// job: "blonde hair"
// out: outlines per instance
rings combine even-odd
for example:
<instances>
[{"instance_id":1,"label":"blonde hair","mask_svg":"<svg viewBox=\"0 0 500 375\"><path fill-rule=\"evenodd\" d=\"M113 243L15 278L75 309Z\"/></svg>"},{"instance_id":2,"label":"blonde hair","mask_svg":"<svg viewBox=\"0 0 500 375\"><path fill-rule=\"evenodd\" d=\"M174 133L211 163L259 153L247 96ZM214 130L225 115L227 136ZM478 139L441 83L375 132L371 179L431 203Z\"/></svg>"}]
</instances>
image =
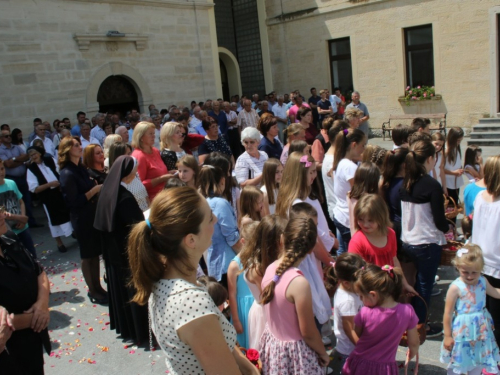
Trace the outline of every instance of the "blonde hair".
<instances>
[{"instance_id":1,"label":"blonde hair","mask_svg":"<svg viewBox=\"0 0 500 375\"><path fill-rule=\"evenodd\" d=\"M351 119L356 118L362 117L364 114L364 112L359 109L355 107L350 107L346 109L344 115L345 120L349 122Z\"/></svg>"},{"instance_id":2,"label":"blonde hair","mask_svg":"<svg viewBox=\"0 0 500 375\"><path fill-rule=\"evenodd\" d=\"M172 141L171 139L177 130L178 126L182 128L182 124L175 122L166 122L162 127L160 131L160 148L161 150L170 148Z\"/></svg>"},{"instance_id":3,"label":"blonde hair","mask_svg":"<svg viewBox=\"0 0 500 375\"><path fill-rule=\"evenodd\" d=\"M155 129L155 125L151 122L141 121L135 127L133 131L132 140L132 147L137 148L142 150L142 145L141 140L142 138L150 128Z\"/></svg>"},{"instance_id":4,"label":"blonde hair","mask_svg":"<svg viewBox=\"0 0 500 375\"><path fill-rule=\"evenodd\" d=\"M262 191L257 188L257 187L249 185L250 186L246 186L242 189L239 201L239 216L238 225L240 225L242 220L244 216L248 215L253 221L260 221L262 218L260 213L255 210L256 203L257 203L259 198L263 198L264 195Z\"/></svg>"},{"instance_id":5,"label":"blonde hair","mask_svg":"<svg viewBox=\"0 0 500 375\"><path fill-rule=\"evenodd\" d=\"M304 130L304 128L300 123L291 123L285 131L288 137L292 136L296 136L301 132L299 131Z\"/></svg>"},{"instance_id":6,"label":"blonde hair","mask_svg":"<svg viewBox=\"0 0 500 375\"><path fill-rule=\"evenodd\" d=\"M70 136L72 137L66 137L62 139L61 140L58 149L58 160L59 168L62 170L71 160L70 151L73 146L73 142L74 140L78 142L81 146L81 141L79 137L75 136Z\"/></svg>"},{"instance_id":7,"label":"blonde hair","mask_svg":"<svg viewBox=\"0 0 500 375\"><path fill-rule=\"evenodd\" d=\"M484 168L484 184L485 182L487 192L493 196L496 197L500 196L500 155L494 155L496 156L489 157L486 162Z\"/></svg>"},{"instance_id":8,"label":"blonde hair","mask_svg":"<svg viewBox=\"0 0 500 375\"><path fill-rule=\"evenodd\" d=\"M354 210L354 217L355 221L354 224L356 229L361 230L358 224L358 221L360 218L367 217L376 222L379 226L378 231L383 235L387 235L387 228L391 226L387 205L383 199L377 194L364 194L359 200L356 204Z\"/></svg>"},{"instance_id":9,"label":"blonde hair","mask_svg":"<svg viewBox=\"0 0 500 375\"><path fill-rule=\"evenodd\" d=\"M459 257L457 250L457 255L452 261L452 265L458 268L462 266L466 266L475 267L478 271L482 271L484 267L484 260L482 250L479 246L471 243L463 245L461 249L465 249L468 251L465 253L461 253Z\"/></svg>"},{"instance_id":10,"label":"blonde hair","mask_svg":"<svg viewBox=\"0 0 500 375\"><path fill-rule=\"evenodd\" d=\"M311 190L311 186L308 186L308 172L310 167L306 167L304 163L300 161L301 157L305 154L297 152L294 152L290 154L284 169L283 176L278 195L276 206L276 214L286 218L288 217L288 212L294 201L297 199L305 200L310 194ZM309 155L307 155L308 162L314 163L314 159Z\"/></svg>"}]
</instances>

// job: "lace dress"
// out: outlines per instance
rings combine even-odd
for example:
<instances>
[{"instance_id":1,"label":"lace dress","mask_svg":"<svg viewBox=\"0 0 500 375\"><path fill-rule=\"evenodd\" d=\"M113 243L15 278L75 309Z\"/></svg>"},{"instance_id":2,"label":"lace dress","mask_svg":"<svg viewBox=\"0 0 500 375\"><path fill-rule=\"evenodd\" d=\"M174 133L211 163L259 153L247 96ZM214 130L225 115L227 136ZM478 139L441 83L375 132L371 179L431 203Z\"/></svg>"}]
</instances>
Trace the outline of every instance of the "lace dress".
<instances>
[{"instance_id":1,"label":"lace dress","mask_svg":"<svg viewBox=\"0 0 500 375\"><path fill-rule=\"evenodd\" d=\"M477 285L467 285L459 278L451 283L459 288L459 296L456 302L455 309L455 313L452 322L452 335L455 343L451 351L446 350L442 345L440 359L442 363L447 363L449 369L452 368L454 373L459 374L466 373L477 367L483 368L490 373L498 373L497 363L500 359L499 349L493 333L493 323L491 315L486 309L486 279L481 275Z\"/></svg>"}]
</instances>

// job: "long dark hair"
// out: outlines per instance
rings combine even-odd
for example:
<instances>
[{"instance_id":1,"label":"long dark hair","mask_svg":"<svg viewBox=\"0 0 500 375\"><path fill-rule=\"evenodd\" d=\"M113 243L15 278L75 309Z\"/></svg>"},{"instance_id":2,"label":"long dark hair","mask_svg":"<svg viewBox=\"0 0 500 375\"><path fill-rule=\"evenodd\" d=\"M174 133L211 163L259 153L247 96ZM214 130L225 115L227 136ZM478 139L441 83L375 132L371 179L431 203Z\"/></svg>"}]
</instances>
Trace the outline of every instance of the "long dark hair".
<instances>
[{"instance_id":1,"label":"long dark hair","mask_svg":"<svg viewBox=\"0 0 500 375\"><path fill-rule=\"evenodd\" d=\"M464 132L462 128L458 127L453 127L455 128L450 129L447 136L446 144L447 148L446 155L447 160L449 163L453 163L456 161L456 157L457 153L462 157L460 146L458 142L459 139L464 137Z\"/></svg>"},{"instance_id":2,"label":"long dark hair","mask_svg":"<svg viewBox=\"0 0 500 375\"><path fill-rule=\"evenodd\" d=\"M404 188L409 192L410 192L415 182L428 172L427 171L424 165L425 161L430 157L435 157L435 148L431 141L418 141L411 146L412 150L406 155L405 162L405 175L403 183Z\"/></svg>"},{"instance_id":3,"label":"long dark hair","mask_svg":"<svg viewBox=\"0 0 500 375\"><path fill-rule=\"evenodd\" d=\"M387 153L384 161L384 165L382 177L382 188L384 191L388 189L392 181L400 171L404 164L408 153L408 149L404 148L400 148L395 150L394 150Z\"/></svg>"},{"instance_id":4,"label":"long dark hair","mask_svg":"<svg viewBox=\"0 0 500 375\"><path fill-rule=\"evenodd\" d=\"M345 158L347 152L353 143L359 143L363 141L366 137L363 131L356 129L349 128L338 133L335 138L334 145L335 150L334 157L333 170L336 171L337 167L341 160Z\"/></svg>"}]
</instances>

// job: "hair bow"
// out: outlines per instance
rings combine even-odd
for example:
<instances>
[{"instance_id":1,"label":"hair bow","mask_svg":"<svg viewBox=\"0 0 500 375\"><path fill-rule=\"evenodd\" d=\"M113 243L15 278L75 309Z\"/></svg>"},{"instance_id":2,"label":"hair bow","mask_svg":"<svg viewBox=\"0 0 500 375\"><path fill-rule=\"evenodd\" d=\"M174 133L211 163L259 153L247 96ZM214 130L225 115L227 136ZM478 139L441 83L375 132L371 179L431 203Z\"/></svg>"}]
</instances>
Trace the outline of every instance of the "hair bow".
<instances>
[{"instance_id":1,"label":"hair bow","mask_svg":"<svg viewBox=\"0 0 500 375\"><path fill-rule=\"evenodd\" d=\"M457 250L456 256L460 258L461 257L465 254L466 254L470 251L469 250L465 248L460 248L462 249Z\"/></svg>"},{"instance_id":2,"label":"hair bow","mask_svg":"<svg viewBox=\"0 0 500 375\"><path fill-rule=\"evenodd\" d=\"M304 155L300 158L300 162L303 163L304 163L306 168L310 167L312 164L312 163L308 161L308 156L306 155Z\"/></svg>"},{"instance_id":3,"label":"hair bow","mask_svg":"<svg viewBox=\"0 0 500 375\"><path fill-rule=\"evenodd\" d=\"M392 274L393 268L393 267L389 265L383 265L385 266L381 267L382 270L388 273L391 278L393 278L393 272Z\"/></svg>"},{"instance_id":4,"label":"hair bow","mask_svg":"<svg viewBox=\"0 0 500 375\"><path fill-rule=\"evenodd\" d=\"M346 136L348 133L348 129L344 129L343 132L344 135Z\"/></svg>"},{"instance_id":5,"label":"hair bow","mask_svg":"<svg viewBox=\"0 0 500 375\"><path fill-rule=\"evenodd\" d=\"M473 220L473 214L472 213L468 215L469 220Z\"/></svg>"}]
</instances>

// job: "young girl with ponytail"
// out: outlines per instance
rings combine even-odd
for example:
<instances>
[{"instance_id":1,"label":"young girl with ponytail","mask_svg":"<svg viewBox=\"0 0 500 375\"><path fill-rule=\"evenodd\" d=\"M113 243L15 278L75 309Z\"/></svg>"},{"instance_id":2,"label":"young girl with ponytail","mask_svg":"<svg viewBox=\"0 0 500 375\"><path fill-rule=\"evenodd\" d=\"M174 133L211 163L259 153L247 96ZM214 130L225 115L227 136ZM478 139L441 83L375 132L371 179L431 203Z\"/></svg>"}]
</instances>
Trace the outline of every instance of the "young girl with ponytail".
<instances>
[{"instance_id":1,"label":"young girl with ponytail","mask_svg":"<svg viewBox=\"0 0 500 375\"><path fill-rule=\"evenodd\" d=\"M354 184L354 176L366 145L367 139L363 131L356 129L347 129L337 134L334 144L335 150L333 166L334 194L336 202L333 219L337 232L337 237L339 241L339 248L337 251L337 256L347 251L351 235L350 228L349 209L347 199L347 194L352 188Z\"/></svg>"},{"instance_id":2,"label":"young girl with ponytail","mask_svg":"<svg viewBox=\"0 0 500 375\"><path fill-rule=\"evenodd\" d=\"M441 257L442 245L446 244L444 233L450 230L444 211L444 199L441 184L428 174L434 168L435 160L435 148L429 140L412 143L410 151L405 158L405 175L400 193L402 210L402 232L401 237L403 244L403 253L415 266L417 274L415 288L418 293L425 301L430 309L430 299L433 285ZM419 323L424 323L426 316L426 307L420 298L413 298L412 304L419 319ZM441 329L428 327L427 337L435 337L441 333Z\"/></svg>"},{"instance_id":3,"label":"young girl with ponytail","mask_svg":"<svg viewBox=\"0 0 500 375\"><path fill-rule=\"evenodd\" d=\"M326 367L329 362L329 357L322 342L321 337L315 325L312 304L311 290L308 282L297 267L307 254L311 252L316 243L317 233L316 225L312 219L304 216L299 216L290 220L286 227L282 238L283 252L281 256L267 268L261 284L263 289L261 302L264 306L267 319L267 326L261 338L261 355L263 366L263 373L270 375L304 374L319 375L324 373L322 367Z\"/></svg>"}]
</instances>

